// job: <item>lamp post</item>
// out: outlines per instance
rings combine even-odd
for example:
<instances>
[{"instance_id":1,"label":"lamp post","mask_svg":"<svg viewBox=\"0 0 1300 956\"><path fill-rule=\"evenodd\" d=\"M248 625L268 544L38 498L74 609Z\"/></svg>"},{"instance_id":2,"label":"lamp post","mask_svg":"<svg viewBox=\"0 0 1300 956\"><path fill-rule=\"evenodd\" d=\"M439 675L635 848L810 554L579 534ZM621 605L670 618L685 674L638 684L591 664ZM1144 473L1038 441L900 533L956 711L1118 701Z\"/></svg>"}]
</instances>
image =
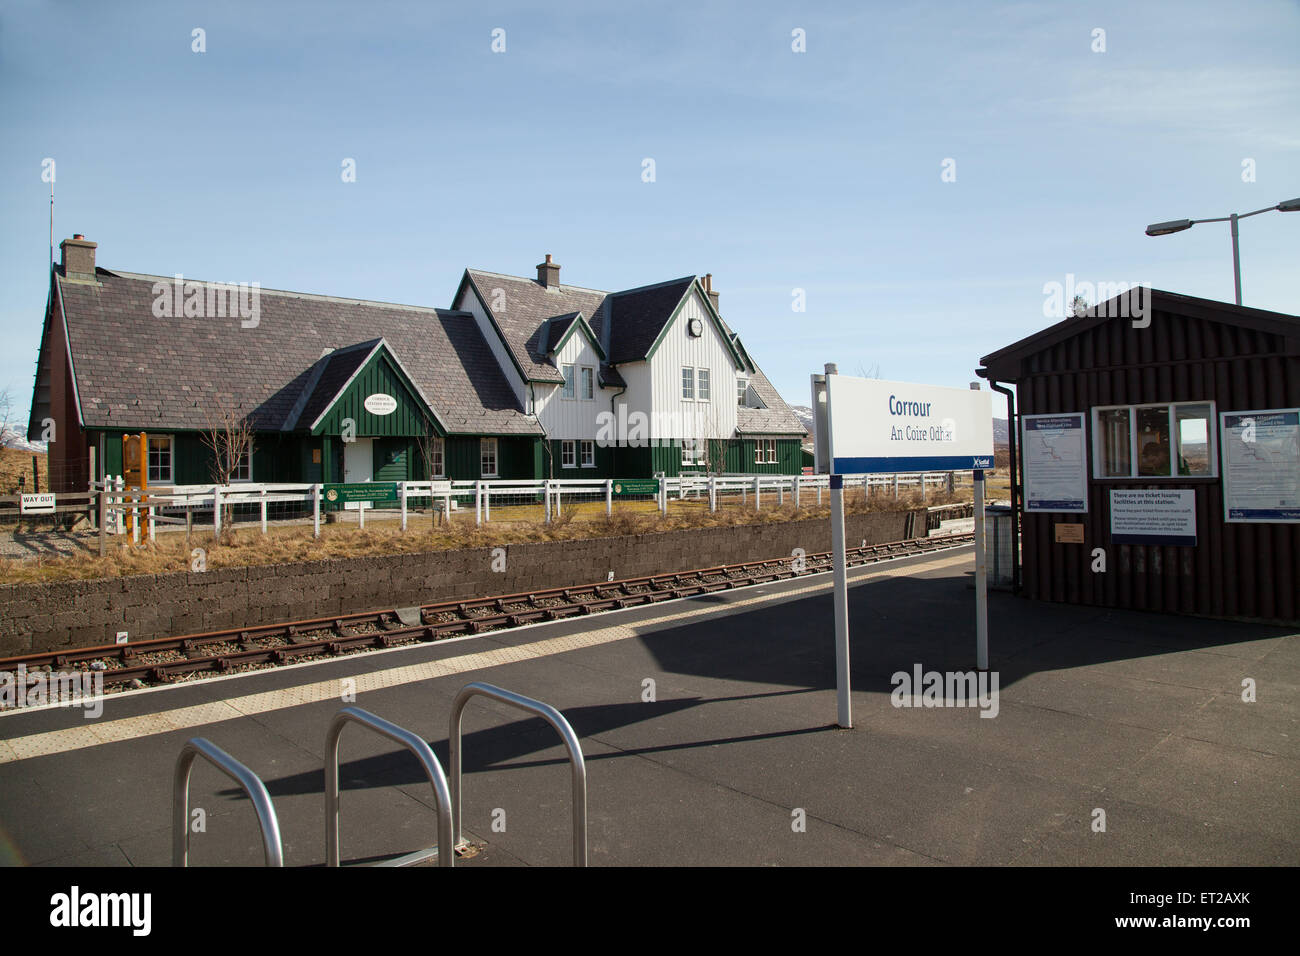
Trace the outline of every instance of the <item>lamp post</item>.
<instances>
[{"instance_id":1,"label":"lamp post","mask_svg":"<svg viewBox=\"0 0 1300 956\"><path fill-rule=\"evenodd\" d=\"M1236 304L1240 306L1242 302L1239 253L1238 220L1274 210L1285 212L1300 211L1300 197L1245 214L1234 213L1227 217L1210 218L1198 220L1186 219L1165 222L1149 225L1145 231L1147 236L1162 236L1186 230L1199 223L1229 221L1231 225L1231 232L1233 247L1233 256L1235 295Z\"/></svg>"}]
</instances>

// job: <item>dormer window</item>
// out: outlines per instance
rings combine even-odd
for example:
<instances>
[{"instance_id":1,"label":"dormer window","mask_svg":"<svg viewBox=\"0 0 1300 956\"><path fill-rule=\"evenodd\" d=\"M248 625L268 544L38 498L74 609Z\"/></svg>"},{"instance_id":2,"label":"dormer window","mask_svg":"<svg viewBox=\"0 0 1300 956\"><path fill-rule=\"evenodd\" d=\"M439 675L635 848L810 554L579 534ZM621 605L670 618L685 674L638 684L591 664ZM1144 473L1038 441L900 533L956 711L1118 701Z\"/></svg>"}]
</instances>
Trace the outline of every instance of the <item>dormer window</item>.
<instances>
[{"instance_id":1,"label":"dormer window","mask_svg":"<svg viewBox=\"0 0 1300 956\"><path fill-rule=\"evenodd\" d=\"M748 381L744 376L737 377L737 405L740 407L747 407L747 399Z\"/></svg>"}]
</instances>

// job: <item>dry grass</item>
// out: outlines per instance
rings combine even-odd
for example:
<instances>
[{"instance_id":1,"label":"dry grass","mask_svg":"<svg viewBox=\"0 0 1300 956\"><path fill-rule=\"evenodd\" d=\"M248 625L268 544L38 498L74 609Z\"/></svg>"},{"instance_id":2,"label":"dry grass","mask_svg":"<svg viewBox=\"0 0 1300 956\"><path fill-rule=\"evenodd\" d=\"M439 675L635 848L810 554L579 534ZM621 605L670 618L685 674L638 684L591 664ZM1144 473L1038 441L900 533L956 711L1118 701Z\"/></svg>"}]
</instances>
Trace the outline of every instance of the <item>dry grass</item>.
<instances>
[{"instance_id":1,"label":"dry grass","mask_svg":"<svg viewBox=\"0 0 1300 956\"><path fill-rule=\"evenodd\" d=\"M794 508L791 503L779 508L766 501L762 511L730 505L710 514L706 502L671 502L667 517L652 510L645 512L620 511L611 516L590 513L585 507L568 508L548 525L535 520L513 521L494 507L492 523L477 527L469 514L435 527L427 516L413 514L405 533L395 521L368 521L365 530L351 524L323 524L320 539L313 539L311 526L272 526L264 536L256 526L225 532L218 543L209 531L195 532L188 542L184 533L159 534L156 541L133 545L119 537L111 539L111 551L104 557L89 553L0 561L0 583L46 582L186 571L191 568L191 548L204 548L207 569L318 561L441 550L499 547L511 544L639 534L694 528L763 524L829 517L829 496L824 496L827 504ZM900 510L920 506L919 496L903 496L897 501L881 493L866 499L859 488L846 492L846 513ZM931 505L963 500L961 492L952 496L930 493L925 503Z\"/></svg>"},{"instance_id":2,"label":"dry grass","mask_svg":"<svg viewBox=\"0 0 1300 956\"><path fill-rule=\"evenodd\" d=\"M48 462L45 454L0 447L0 495L9 495L21 493L34 493L38 490L33 484L32 463L33 456L37 457L42 489L48 490ZM25 485L20 484L20 479L25 479Z\"/></svg>"}]
</instances>

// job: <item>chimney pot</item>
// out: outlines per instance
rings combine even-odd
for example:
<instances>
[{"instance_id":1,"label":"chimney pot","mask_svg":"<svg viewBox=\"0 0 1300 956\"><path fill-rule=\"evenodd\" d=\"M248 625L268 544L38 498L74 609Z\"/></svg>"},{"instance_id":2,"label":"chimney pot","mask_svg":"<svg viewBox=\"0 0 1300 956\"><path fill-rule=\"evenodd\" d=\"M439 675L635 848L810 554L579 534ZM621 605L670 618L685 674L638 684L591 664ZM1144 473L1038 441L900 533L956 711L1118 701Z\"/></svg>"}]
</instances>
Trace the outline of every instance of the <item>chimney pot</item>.
<instances>
[{"instance_id":1,"label":"chimney pot","mask_svg":"<svg viewBox=\"0 0 1300 956\"><path fill-rule=\"evenodd\" d=\"M547 289L559 286L560 265L553 262L551 254L546 254L544 262L537 265L537 281Z\"/></svg>"},{"instance_id":2,"label":"chimney pot","mask_svg":"<svg viewBox=\"0 0 1300 956\"><path fill-rule=\"evenodd\" d=\"M712 282L712 276L709 272L704 279L704 288L712 306L715 312L719 312L719 305L720 295L713 289Z\"/></svg>"}]
</instances>

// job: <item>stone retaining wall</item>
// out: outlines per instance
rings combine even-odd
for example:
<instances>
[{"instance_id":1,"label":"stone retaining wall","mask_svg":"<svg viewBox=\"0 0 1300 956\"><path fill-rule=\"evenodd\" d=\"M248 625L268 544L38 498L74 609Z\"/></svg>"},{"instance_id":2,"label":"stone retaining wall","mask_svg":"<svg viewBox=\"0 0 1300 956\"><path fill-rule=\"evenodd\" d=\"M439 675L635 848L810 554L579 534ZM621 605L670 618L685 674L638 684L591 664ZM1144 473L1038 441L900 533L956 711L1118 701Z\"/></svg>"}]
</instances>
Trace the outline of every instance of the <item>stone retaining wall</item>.
<instances>
[{"instance_id":1,"label":"stone retaining wall","mask_svg":"<svg viewBox=\"0 0 1300 956\"><path fill-rule=\"evenodd\" d=\"M611 570L618 579L787 556L797 547L809 554L830 550L829 522L825 519L699 529L616 537L508 545L504 573L491 570L491 549L436 551L341 560L135 576L108 579L0 586L0 657L111 643L125 629L132 641L285 621L591 583L604 579ZM926 534L924 509L916 512L872 513L846 516L846 539L849 547L893 541Z\"/></svg>"}]
</instances>

